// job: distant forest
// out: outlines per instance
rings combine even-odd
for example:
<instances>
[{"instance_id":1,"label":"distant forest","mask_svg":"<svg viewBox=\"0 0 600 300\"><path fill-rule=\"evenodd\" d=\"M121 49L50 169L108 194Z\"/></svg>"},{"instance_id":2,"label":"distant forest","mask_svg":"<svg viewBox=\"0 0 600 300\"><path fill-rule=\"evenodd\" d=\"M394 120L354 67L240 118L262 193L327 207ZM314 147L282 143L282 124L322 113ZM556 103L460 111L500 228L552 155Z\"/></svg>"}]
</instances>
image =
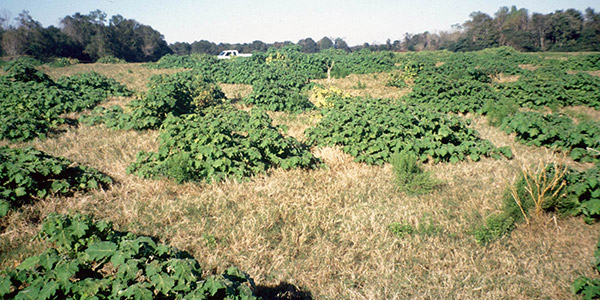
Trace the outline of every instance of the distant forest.
<instances>
[{"instance_id":1,"label":"distant forest","mask_svg":"<svg viewBox=\"0 0 600 300\"><path fill-rule=\"evenodd\" d=\"M6 16L0 16L0 55L11 57L26 55L45 60L60 57L76 58L82 61L95 61L103 57L115 57L131 62L141 62L154 61L167 54L187 55L196 53L214 55L225 49L235 49L242 52L265 51L272 46L276 48L295 44L290 41L268 44L261 41L234 44L218 43L202 40L191 43L179 42L168 45L162 34L151 27L119 15L108 18L105 12L97 10L86 15L79 13L62 18L59 27L50 26L45 28L25 11L21 13L13 20ZM575 9L559 10L548 14L530 13L525 9L513 6L500 8L493 16L480 12L473 12L468 20L462 24L453 25L453 30L434 33L426 32L415 34L406 33L402 39L392 41L388 39L385 44L364 44L351 47L341 38L324 37L317 41L310 38L300 40L296 43L307 53L314 53L330 47L350 51L366 49L374 51L419 51L426 50L473 51L492 47L509 46L521 51L600 51L600 14L589 8L582 12Z\"/></svg>"}]
</instances>

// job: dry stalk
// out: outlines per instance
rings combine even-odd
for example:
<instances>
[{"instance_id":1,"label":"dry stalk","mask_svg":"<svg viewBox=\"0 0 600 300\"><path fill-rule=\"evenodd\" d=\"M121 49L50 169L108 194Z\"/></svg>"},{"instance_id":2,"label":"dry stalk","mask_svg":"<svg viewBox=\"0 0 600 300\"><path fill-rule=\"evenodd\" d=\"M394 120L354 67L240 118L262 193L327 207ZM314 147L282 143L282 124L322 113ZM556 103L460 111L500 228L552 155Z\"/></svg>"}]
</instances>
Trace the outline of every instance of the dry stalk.
<instances>
[{"instance_id":1,"label":"dry stalk","mask_svg":"<svg viewBox=\"0 0 600 300\"><path fill-rule=\"evenodd\" d=\"M526 224L529 225L530 223L529 219L523 208L522 201L520 198L515 186L516 180L517 179L513 179L513 185L512 183L509 187L511 191L511 194L513 198L517 204L524 217L526 221Z\"/></svg>"},{"instance_id":2,"label":"dry stalk","mask_svg":"<svg viewBox=\"0 0 600 300\"><path fill-rule=\"evenodd\" d=\"M331 65L327 64L326 63L327 71L327 79L330 84L331 82L331 70L333 69L335 62L336 61L332 61Z\"/></svg>"},{"instance_id":3,"label":"dry stalk","mask_svg":"<svg viewBox=\"0 0 600 300\"><path fill-rule=\"evenodd\" d=\"M526 165L522 165L521 172L527 185L524 187L534 204L534 216L539 217L543 214L544 208L544 204L548 199L552 199L556 197L561 198L566 194L560 195L559 194L567 183L563 180L567 170L567 166L563 163L566 157L563 155L554 165L554 171L549 178L546 169L546 163L541 159L535 167L527 167ZM516 189L516 181L513 179L513 184L510 186L511 194L513 198L519 207L528 225L530 221L523 207L523 201L520 197Z\"/></svg>"}]
</instances>

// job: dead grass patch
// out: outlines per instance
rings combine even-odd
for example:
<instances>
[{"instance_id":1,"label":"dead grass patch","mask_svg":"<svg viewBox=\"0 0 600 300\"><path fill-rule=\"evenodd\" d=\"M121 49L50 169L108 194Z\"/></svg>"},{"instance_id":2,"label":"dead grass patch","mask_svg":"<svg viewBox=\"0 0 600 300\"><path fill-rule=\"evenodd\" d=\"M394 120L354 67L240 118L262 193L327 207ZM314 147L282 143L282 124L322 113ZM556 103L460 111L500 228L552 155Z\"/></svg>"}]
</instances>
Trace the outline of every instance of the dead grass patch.
<instances>
[{"instance_id":1,"label":"dead grass patch","mask_svg":"<svg viewBox=\"0 0 600 300\"><path fill-rule=\"evenodd\" d=\"M224 93L225 93L226 98L232 100L236 101L240 101L248 96L252 91L252 87L251 85L241 84L235 84L219 83L219 85Z\"/></svg>"},{"instance_id":2,"label":"dead grass patch","mask_svg":"<svg viewBox=\"0 0 600 300\"><path fill-rule=\"evenodd\" d=\"M399 98L409 93L411 88L405 88L401 89L384 85L389 79L390 73L384 73L362 74L352 74L344 78L332 78L330 82L326 79L311 80L316 83L320 84L328 88L332 86L340 89L344 92L356 97L379 98L385 99L388 98Z\"/></svg>"},{"instance_id":3,"label":"dead grass patch","mask_svg":"<svg viewBox=\"0 0 600 300\"><path fill-rule=\"evenodd\" d=\"M499 83L514 82L518 81L520 77L520 75L512 75L501 73L496 76L494 76L492 77L492 81L495 83Z\"/></svg>"},{"instance_id":4,"label":"dead grass patch","mask_svg":"<svg viewBox=\"0 0 600 300\"><path fill-rule=\"evenodd\" d=\"M93 63L89 64L78 64L64 67L56 68L45 65L40 66L40 70L47 74L53 79L55 80L62 76L71 76L80 73L92 72L93 71L111 78L125 85L129 88L138 91L143 91L147 90L146 84L151 76L159 74L171 74L183 71L185 69L149 69L145 67L143 63L111 64L106 64Z\"/></svg>"},{"instance_id":5,"label":"dead grass patch","mask_svg":"<svg viewBox=\"0 0 600 300\"><path fill-rule=\"evenodd\" d=\"M600 70L597 70L593 71L585 71L589 74L595 76L600 76Z\"/></svg>"},{"instance_id":6,"label":"dead grass patch","mask_svg":"<svg viewBox=\"0 0 600 300\"><path fill-rule=\"evenodd\" d=\"M528 70L533 71L541 67L542 66L531 64L519 64L519 67L525 70Z\"/></svg>"},{"instance_id":7,"label":"dead grass patch","mask_svg":"<svg viewBox=\"0 0 600 300\"><path fill-rule=\"evenodd\" d=\"M561 112L566 114L570 116L577 122L581 121L590 120L598 122L600 121L600 110L595 109L587 106L573 106L569 107L565 107L560 109Z\"/></svg>"}]
</instances>

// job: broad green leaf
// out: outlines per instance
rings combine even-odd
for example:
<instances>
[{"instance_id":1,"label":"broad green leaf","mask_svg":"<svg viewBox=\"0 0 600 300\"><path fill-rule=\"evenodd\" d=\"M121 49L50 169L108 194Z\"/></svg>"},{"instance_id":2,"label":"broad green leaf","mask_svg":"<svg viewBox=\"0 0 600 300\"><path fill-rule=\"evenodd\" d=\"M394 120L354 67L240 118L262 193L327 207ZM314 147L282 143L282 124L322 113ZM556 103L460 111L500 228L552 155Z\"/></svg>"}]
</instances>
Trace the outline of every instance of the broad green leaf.
<instances>
[{"instance_id":1,"label":"broad green leaf","mask_svg":"<svg viewBox=\"0 0 600 300\"><path fill-rule=\"evenodd\" d=\"M24 270L31 269L38 265L40 258L39 256L31 256L23 261L17 268L17 270Z\"/></svg>"},{"instance_id":2,"label":"broad green leaf","mask_svg":"<svg viewBox=\"0 0 600 300\"><path fill-rule=\"evenodd\" d=\"M54 281L50 281L45 283L44 286L40 292L39 296L40 298L38 299L49 299L55 294L59 287L58 283Z\"/></svg>"},{"instance_id":3,"label":"broad green leaf","mask_svg":"<svg viewBox=\"0 0 600 300\"><path fill-rule=\"evenodd\" d=\"M9 293L11 289L11 278L8 276L0 276L0 297Z\"/></svg>"},{"instance_id":4,"label":"broad green leaf","mask_svg":"<svg viewBox=\"0 0 600 300\"><path fill-rule=\"evenodd\" d=\"M170 275L164 274L157 274L151 277L150 276L151 283L155 286L156 290L166 295L170 292L173 287L175 283L174 279L169 276Z\"/></svg>"},{"instance_id":5,"label":"broad green leaf","mask_svg":"<svg viewBox=\"0 0 600 300\"><path fill-rule=\"evenodd\" d=\"M118 246L112 242L106 241L98 242L91 245L84 251L88 256L90 260L100 260L104 258L112 256L115 252Z\"/></svg>"}]
</instances>

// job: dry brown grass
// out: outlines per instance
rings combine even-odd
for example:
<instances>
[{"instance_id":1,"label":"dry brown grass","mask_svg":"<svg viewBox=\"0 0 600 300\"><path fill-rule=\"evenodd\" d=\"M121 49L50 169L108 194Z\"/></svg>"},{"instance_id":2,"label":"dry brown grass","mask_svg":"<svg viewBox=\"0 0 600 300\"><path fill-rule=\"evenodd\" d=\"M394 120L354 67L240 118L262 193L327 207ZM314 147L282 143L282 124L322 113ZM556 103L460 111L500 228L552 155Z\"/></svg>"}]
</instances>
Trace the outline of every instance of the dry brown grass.
<instances>
[{"instance_id":1,"label":"dry brown grass","mask_svg":"<svg viewBox=\"0 0 600 300\"><path fill-rule=\"evenodd\" d=\"M569 107L561 108L561 112L566 114L572 117L576 122L583 121L587 120L600 121L600 110L585 106L575 106Z\"/></svg>"},{"instance_id":2,"label":"dry brown grass","mask_svg":"<svg viewBox=\"0 0 600 300\"><path fill-rule=\"evenodd\" d=\"M595 70L597 71L586 71L588 74L596 76L600 76L600 70Z\"/></svg>"},{"instance_id":3,"label":"dry brown grass","mask_svg":"<svg viewBox=\"0 0 600 300\"><path fill-rule=\"evenodd\" d=\"M40 243L30 243L29 239L38 229L41 220L50 212L76 212L93 213L99 218L111 220L122 229L154 236L194 255L205 269L221 271L231 265L236 265L250 274L259 285L275 285L286 282L310 291L315 299L571 299L570 284L580 275L593 276L590 263L600 230L600 225L586 225L578 218L558 219L558 225L541 223L518 228L511 236L486 247L477 244L469 232L486 216L500 209L502 195L510 178L519 171L520 166L546 156L548 151L515 143L513 137L487 125L485 118L474 118L473 127L497 146L510 146L516 157L512 160L484 159L477 163L429 164L424 167L445 183L441 188L428 195L412 197L396 192L390 165L370 166L354 162L352 157L335 148L313 148L313 153L324 160L329 167L317 170L273 170L248 182L231 181L214 184L176 184L169 180L144 180L124 172L139 150L157 150L157 132L112 131L101 126L72 128L52 139L27 143L55 155L61 155L80 163L95 167L115 178L117 183L107 190L65 198L52 198L36 203L10 215L0 235L0 267L15 265L27 255L41 249ZM304 129L315 123L315 113L295 115L271 113L274 123L288 125L288 135L302 138ZM374 91L384 84L385 76L378 75L379 86L366 75L332 82L349 93L359 77L368 87L360 93L373 89L370 96L391 95L390 91ZM390 233L386 226L393 222L403 222L419 228L418 233L401 238ZM112 99L116 103L128 99ZM144 86L140 81L131 85Z\"/></svg>"},{"instance_id":4,"label":"dry brown grass","mask_svg":"<svg viewBox=\"0 0 600 300\"><path fill-rule=\"evenodd\" d=\"M219 83L219 85L224 93L225 93L226 98L231 100L238 101L239 101L248 96L252 91L252 87L251 85L239 84L233 84Z\"/></svg>"},{"instance_id":5,"label":"dry brown grass","mask_svg":"<svg viewBox=\"0 0 600 300\"><path fill-rule=\"evenodd\" d=\"M518 80L520 77L520 75L512 75L501 73L496 76L492 77L492 81L495 83L499 83L514 82L518 81Z\"/></svg>"},{"instance_id":6,"label":"dry brown grass","mask_svg":"<svg viewBox=\"0 0 600 300\"><path fill-rule=\"evenodd\" d=\"M61 76L71 76L80 73L84 73L93 71L112 78L125 85L129 88L138 91L144 91L147 89L146 84L152 75L161 74L170 74L182 71L184 69L149 69L145 67L143 63L111 64L105 64L94 63L90 64L80 64L58 68L50 67L46 65L43 65L39 68L53 79L56 79Z\"/></svg>"},{"instance_id":7,"label":"dry brown grass","mask_svg":"<svg viewBox=\"0 0 600 300\"><path fill-rule=\"evenodd\" d=\"M320 84L328 88L332 86L340 89L344 92L356 97L381 98L399 98L409 93L411 89L407 88L402 89L385 85L389 79L390 73L375 73L373 74L352 74L344 78L332 78L331 81L324 79L313 80L314 83Z\"/></svg>"},{"instance_id":8,"label":"dry brown grass","mask_svg":"<svg viewBox=\"0 0 600 300\"><path fill-rule=\"evenodd\" d=\"M520 64L519 67L525 70L528 70L533 71L541 67L540 65L528 64Z\"/></svg>"}]
</instances>

